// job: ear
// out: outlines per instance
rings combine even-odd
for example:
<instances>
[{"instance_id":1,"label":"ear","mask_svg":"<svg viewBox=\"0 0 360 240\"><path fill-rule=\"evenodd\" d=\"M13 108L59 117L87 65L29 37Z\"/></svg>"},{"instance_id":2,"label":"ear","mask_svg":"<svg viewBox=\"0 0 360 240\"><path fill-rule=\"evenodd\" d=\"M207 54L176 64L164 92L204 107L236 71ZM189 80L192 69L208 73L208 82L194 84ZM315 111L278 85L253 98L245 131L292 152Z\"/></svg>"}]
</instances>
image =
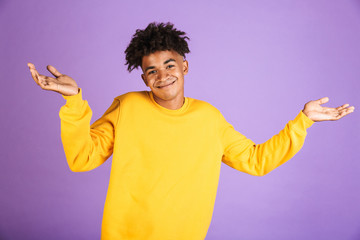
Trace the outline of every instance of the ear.
<instances>
[{"instance_id":1,"label":"ear","mask_svg":"<svg viewBox=\"0 0 360 240\"><path fill-rule=\"evenodd\" d=\"M189 61L185 60L183 62L183 72L185 76L188 72L188 62Z\"/></svg>"},{"instance_id":2,"label":"ear","mask_svg":"<svg viewBox=\"0 0 360 240\"><path fill-rule=\"evenodd\" d=\"M148 86L147 81L145 74L141 74L141 76L146 86Z\"/></svg>"}]
</instances>

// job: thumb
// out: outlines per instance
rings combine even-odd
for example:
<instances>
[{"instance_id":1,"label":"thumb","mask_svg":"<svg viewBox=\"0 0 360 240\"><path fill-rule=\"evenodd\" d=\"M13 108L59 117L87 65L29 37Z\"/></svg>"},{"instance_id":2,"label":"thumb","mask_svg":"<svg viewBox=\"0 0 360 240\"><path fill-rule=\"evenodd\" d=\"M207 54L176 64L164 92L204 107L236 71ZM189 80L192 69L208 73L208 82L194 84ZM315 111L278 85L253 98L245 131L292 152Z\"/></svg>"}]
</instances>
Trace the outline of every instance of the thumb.
<instances>
[{"instance_id":1,"label":"thumb","mask_svg":"<svg viewBox=\"0 0 360 240\"><path fill-rule=\"evenodd\" d=\"M59 72L58 71L56 68L50 65L47 65L47 68L50 73L51 73L56 77L60 77L62 74Z\"/></svg>"},{"instance_id":2,"label":"thumb","mask_svg":"<svg viewBox=\"0 0 360 240\"><path fill-rule=\"evenodd\" d=\"M324 97L322 98L315 101L315 102L321 105L322 104L326 103L330 100L329 99L328 97Z\"/></svg>"}]
</instances>

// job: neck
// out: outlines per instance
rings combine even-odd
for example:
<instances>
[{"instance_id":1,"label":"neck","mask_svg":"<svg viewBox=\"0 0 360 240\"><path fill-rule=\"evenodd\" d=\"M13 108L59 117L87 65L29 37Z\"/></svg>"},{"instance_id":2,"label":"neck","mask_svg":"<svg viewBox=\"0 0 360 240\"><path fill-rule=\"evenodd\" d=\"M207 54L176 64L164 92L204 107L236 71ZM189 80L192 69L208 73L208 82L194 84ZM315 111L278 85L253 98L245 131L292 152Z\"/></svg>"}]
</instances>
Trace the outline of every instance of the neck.
<instances>
[{"instance_id":1,"label":"neck","mask_svg":"<svg viewBox=\"0 0 360 240\"><path fill-rule=\"evenodd\" d=\"M180 109L183 105L185 101L185 99L183 95L170 100L164 100L159 98L153 94L154 99L156 103L163 107L171 110L175 110Z\"/></svg>"}]
</instances>

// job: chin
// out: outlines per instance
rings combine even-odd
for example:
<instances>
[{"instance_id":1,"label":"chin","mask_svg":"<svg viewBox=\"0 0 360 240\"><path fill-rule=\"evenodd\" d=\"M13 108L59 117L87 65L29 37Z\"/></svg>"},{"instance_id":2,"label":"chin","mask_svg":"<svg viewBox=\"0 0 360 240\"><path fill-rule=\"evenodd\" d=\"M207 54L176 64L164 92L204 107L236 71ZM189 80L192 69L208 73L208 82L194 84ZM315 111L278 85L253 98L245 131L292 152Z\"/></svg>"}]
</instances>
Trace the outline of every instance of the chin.
<instances>
[{"instance_id":1,"label":"chin","mask_svg":"<svg viewBox=\"0 0 360 240\"><path fill-rule=\"evenodd\" d=\"M176 95L168 94L160 94L162 95L157 95L157 97L162 99L163 100L167 101L172 100L176 98Z\"/></svg>"},{"instance_id":2,"label":"chin","mask_svg":"<svg viewBox=\"0 0 360 240\"><path fill-rule=\"evenodd\" d=\"M157 91L153 91L153 93L156 97L165 101L167 101L175 99L179 94L178 92L165 92Z\"/></svg>"}]
</instances>

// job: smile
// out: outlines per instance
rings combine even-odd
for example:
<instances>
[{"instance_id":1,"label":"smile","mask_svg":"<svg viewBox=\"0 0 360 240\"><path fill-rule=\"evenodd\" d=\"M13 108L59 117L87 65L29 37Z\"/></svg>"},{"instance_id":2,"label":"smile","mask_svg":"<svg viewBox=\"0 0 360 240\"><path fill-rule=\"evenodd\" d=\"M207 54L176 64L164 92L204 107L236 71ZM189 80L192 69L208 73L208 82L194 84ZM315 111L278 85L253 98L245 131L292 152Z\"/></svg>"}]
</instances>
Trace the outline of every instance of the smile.
<instances>
[{"instance_id":1,"label":"smile","mask_svg":"<svg viewBox=\"0 0 360 240\"><path fill-rule=\"evenodd\" d=\"M174 81L166 85L157 87L158 88L164 88L170 86L176 82L176 80L174 80Z\"/></svg>"}]
</instances>

